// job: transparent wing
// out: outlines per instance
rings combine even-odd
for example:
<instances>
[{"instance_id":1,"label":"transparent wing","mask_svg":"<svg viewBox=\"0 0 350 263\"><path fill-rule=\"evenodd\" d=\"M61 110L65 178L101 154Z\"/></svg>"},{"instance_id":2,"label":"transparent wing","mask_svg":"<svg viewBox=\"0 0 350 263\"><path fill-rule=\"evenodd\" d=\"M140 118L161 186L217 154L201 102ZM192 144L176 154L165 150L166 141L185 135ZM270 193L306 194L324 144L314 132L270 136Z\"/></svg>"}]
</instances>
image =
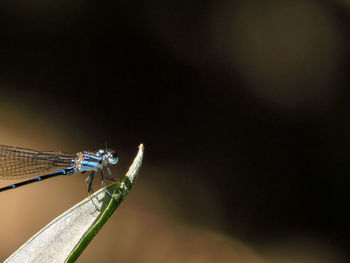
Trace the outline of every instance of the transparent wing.
<instances>
[{"instance_id":1,"label":"transparent wing","mask_svg":"<svg viewBox=\"0 0 350 263\"><path fill-rule=\"evenodd\" d=\"M34 175L38 175L43 174L52 169L57 168L68 167L72 165L72 161L75 157L74 155L57 152L43 152L19 147L0 145L0 179L15 179L29 177L33 177Z\"/></svg>"}]
</instances>

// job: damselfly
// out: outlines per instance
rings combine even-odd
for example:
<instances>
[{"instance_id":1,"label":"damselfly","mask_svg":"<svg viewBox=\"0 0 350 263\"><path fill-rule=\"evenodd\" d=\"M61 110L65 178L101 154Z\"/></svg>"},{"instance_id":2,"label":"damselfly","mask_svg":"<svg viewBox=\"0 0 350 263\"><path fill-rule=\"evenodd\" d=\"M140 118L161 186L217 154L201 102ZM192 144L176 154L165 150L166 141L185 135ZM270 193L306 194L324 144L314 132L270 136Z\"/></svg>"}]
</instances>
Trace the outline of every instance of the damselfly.
<instances>
[{"instance_id":1,"label":"damselfly","mask_svg":"<svg viewBox=\"0 0 350 263\"><path fill-rule=\"evenodd\" d=\"M70 175L80 173L91 172L86 179L88 186L88 192L92 193L92 183L95 176L99 171L101 178L101 185L104 186L104 178L105 178L115 181L108 166L109 165L118 163L118 158L115 152L110 150L99 150L96 152L90 152L86 151L80 152L74 155L57 152L44 152L18 147L0 145L0 179L6 179L13 180L32 177L36 177L31 179L0 188L0 192L3 191L16 188L28 184L40 181L60 175ZM56 169L57 171L50 173L47 172L51 170ZM104 171L106 171L108 175L106 178Z\"/></svg>"}]
</instances>

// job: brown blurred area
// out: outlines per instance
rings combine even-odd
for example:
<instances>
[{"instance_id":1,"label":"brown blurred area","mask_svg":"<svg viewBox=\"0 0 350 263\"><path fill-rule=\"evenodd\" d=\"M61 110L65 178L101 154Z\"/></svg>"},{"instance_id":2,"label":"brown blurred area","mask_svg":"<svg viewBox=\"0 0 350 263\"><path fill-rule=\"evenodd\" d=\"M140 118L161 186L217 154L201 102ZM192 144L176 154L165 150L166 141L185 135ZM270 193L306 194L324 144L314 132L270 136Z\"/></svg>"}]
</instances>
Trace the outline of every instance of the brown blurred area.
<instances>
[{"instance_id":1,"label":"brown blurred area","mask_svg":"<svg viewBox=\"0 0 350 263\"><path fill-rule=\"evenodd\" d=\"M138 2L13 0L0 2L0 144L20 146L34 149L73 152L98 149L107 145L119 152L120 164L112 170L115 175L123 175L135 154L139 143L145 144L145 159L140 176L128 198L80 257L78 262L302 262L309 263L347 262L350 258L347 208L349 203L350 168L349 155L350 143L349 42L350 6L347 1L287 1L212 1L154 0ZM0 194L0 260L4 260L28 239L53 219L86 196L85 175L57 178ZM10 181L0 181L0 186L6 186Z\"/></svg>"}]
</instances>

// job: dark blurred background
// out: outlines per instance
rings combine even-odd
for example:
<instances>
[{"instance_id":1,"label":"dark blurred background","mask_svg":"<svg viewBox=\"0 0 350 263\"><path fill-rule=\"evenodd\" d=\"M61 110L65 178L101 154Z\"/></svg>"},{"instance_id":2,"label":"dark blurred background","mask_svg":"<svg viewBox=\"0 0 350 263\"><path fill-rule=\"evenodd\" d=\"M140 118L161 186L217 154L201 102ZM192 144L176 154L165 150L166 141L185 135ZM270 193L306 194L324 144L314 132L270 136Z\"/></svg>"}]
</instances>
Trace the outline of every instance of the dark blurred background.
<instances>
[{"instance_id":1,"label":"dark blurred background","mask_svg":"<svg viewBox=\"0 0 350 263\"><path fill-rule=\"evenodd\" d=\"M105 143L120 152L121 174L135 154L139 143L144 143L146 149L143 171L133 193L140 209L164 216L164 221L217 233L230 240L238 240L258 255L259 259L240 259L236 262L326 262L346 262L350 259L349 246L348 216L350 177L350 144L349 39L350 5L348 1L279 1L275 0L261 1L214 1L154 0L137 2L123 1L13 0L0 2L0 143L49 150L77 151L104 147ZM59 203L61 193L53 182L44 183L0 195L10 201L23 190L27 197L37 191ZM3 260L58 213L54 212L24 236L19 232L11 246L0 248ZM169 258L156 258L157 251L150 247L150 262L173 262L179 252ZM178 252L197 243L186 238L178 238ZM184 262L213 262L206 254L198 261L185 255L180 259ZM1 220L27 216L2 210ZM75 187L82 199L86 194L81 177ZM80 199L71 197L59 211L63 212ZM66 194L71 192L68 178L59 179ZM33 204L29 211L46 214L31 197ZM126 256L121 262L147 262ZM152 209L152 202L161 202L162 210ZM115 228L121 227L117 212ZM90 246L85 254L92 256L100 251L89 252ZM148 225L135 219L135 225ZM49 189L57 190L57 196L53 196ZM227 255L228 263L236 252ZM208 244L209 248L217 249L213 242ZM152 234L157 235L157 223ZM170 231L166 238L177 233ZM85 257L80 262L88 262L89 258ZM145 243L151 237L143 236ZM159 243L167 243L161 237ZM3 236L2 243L9 241ZM300 251L300 258L294 258Z\"/></svg>"}]
</instances>

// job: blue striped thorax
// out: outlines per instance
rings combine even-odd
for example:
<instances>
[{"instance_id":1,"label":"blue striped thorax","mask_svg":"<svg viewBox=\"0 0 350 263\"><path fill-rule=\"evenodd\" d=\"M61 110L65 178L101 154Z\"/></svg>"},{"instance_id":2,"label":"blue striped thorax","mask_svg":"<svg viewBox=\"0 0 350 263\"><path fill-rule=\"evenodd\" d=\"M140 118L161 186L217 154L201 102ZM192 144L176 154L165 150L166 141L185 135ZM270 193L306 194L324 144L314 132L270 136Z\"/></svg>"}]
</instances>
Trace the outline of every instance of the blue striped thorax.
<instances>
[{"instance_id":1,"label":"blue striped thorax","mask_svg":"<svg viewBox=\"0 0 350 263\"><path fill-rule=\"evenodd\" d=\"M77 153L76 157L72 162L73 165L77 170L79 172L98 171L96 170L101 169L109 164L116 164L118 161L118 157L115 152L112 151L102 150L103 149L99 150L95 153L91 152L83 152Z\"/></svg>"}]
</instances>

